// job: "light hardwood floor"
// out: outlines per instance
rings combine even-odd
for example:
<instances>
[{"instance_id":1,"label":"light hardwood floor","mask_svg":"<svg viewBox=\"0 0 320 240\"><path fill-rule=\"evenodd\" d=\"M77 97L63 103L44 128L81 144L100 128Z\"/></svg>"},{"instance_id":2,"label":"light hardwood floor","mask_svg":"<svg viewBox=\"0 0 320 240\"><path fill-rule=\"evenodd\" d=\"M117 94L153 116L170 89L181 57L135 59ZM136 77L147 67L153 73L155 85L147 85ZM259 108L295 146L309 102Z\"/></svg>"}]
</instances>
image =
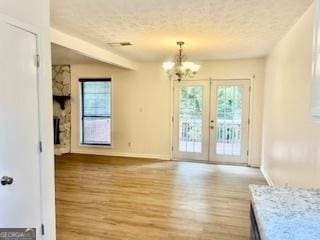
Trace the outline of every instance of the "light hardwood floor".
<instances>
[{"instance_id":1,"label":"light hardwood floor","mask_svg":"<svg viewBox=\"0 0 320 240\"><path fill-rule=\"evenodd\" d=\"M57 240L183 240L228 240L249 239L249 205L248 184L266 184L259 170L245 167L218 165L186 162L158 161L147 159L139 159L72 154L56 157L56 197L57 219Z\"/></svg>"}]
</instances>

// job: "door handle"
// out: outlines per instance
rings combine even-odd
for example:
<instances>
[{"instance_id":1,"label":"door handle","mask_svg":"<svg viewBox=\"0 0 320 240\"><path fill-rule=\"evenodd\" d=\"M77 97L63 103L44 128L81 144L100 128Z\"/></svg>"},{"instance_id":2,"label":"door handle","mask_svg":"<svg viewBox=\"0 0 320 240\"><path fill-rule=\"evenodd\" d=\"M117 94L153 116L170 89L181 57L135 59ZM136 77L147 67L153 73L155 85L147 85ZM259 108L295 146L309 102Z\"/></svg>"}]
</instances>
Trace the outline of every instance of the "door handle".
<instances>
[{"instance_id":1,"label":"door handle","mask_svg":"<svg viewBox=\"0 0 320 240\"><path fill-rule=\"evenodd\" d=\"M1 178L1 184L4 185L11 185L13 182L13 178L12 177L4 176Z\"/></svg>"}]
</instances>

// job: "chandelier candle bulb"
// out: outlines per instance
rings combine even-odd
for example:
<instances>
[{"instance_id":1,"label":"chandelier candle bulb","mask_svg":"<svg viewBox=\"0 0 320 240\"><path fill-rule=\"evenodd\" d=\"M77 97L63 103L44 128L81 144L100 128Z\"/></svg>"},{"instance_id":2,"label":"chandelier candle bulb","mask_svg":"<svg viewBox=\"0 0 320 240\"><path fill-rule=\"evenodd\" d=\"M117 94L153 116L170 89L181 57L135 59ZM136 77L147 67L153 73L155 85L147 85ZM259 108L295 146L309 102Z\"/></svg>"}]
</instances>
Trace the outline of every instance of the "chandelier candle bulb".
<instances>
[{"instance_id":1,"label":"chandelier candle bulb","mask_svg":"<svg viewBox=\"0 0 320 240\"><path fill-rule=\"evenodd\" d=\"M175 64L174 62L164 62L162 65L165 71L167 72L172 70Z\"/></svg>"},{"instance_id":2,"label":"chandelier candle bulb","mask_svg":"<svg viewBox=\"0 0 320 240\"><path fill-rule=\"evenodd\" d=\"M191 67L191 71L195 73L197 73L199 70L201 66L197 64L193 64Z\"/></svg>"},{"instance_id":3,"label":"chandelier candle bulb","mask_svg":"<svg viewBox=\"0 0 320 240\"><path fill-rule=\"evenodd\" d=\"M191 70L194 64L191 62L183 62L182 65L185 70Z\"/></svg>"}]
</instances>

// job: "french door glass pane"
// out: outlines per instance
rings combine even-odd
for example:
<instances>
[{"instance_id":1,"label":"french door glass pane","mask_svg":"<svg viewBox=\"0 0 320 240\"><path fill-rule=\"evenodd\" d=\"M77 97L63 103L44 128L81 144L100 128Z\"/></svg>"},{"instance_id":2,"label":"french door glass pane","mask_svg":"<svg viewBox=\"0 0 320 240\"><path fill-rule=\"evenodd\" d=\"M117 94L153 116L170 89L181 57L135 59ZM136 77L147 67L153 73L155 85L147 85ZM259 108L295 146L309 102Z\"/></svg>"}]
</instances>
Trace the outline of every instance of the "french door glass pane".
<instances>
[{"instance_id":1,"label":"french door glass pane","mask_svg":"<svg viewBox=\"0 0 320 240\"><path fill-rule=\"evenodd\" d=\"M216 155L222 155L241 156L241 139L242 131L241 133L242 119L242 110L243 90L241 86L219 86L217 90L217 103L216 136Z\"/></svg>"},{"instance_id":2,"label":"french door glass pane","mask_svg":"<svg viewBox=\"0 0 320 240\"><path fill-rule=\"evenodd\" d=\"M84 117L83 120L83 141L87 144L111 144L111 118L109 117Z\"/></svg>"},{"instance_id":3,"label":"french door glass pane","mask_svg":"<svg viewBox=\"0 0 320 240\"><path fill-rule=\"evenodd\" d=\"M180 89L179 117L179 152L189 152L202 153L202 129L203 107L203 86L187 86Z\"/></svg>"}]
</instances>

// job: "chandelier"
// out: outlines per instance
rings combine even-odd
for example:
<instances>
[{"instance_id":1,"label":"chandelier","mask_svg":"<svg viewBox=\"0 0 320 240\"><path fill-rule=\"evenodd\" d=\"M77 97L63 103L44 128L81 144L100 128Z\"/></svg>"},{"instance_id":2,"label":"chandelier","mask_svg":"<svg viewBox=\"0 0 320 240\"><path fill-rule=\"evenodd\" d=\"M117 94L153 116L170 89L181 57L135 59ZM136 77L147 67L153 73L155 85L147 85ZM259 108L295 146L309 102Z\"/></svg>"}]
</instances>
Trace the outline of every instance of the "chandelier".
<instances>
[{"instance_id":1,"label":"chandelier","mask_svg":"<svg viewBox=\"0 0 320 240\"><path fill-rule=\"evenodd\" d=\"M171 61L163 62L163 69L165 70L171 80L171 76L175 75L177 76L177 80L180 81L185 80L189 78L193 78L196 75L200 68L200 65L198 65L192 62L186 61L186 57L183 53L183 49L182 47L184 44L184 42L180 41L176 43L179 47L178 53L175 57L175 62Z\"/></svg>"}]
</instances>

